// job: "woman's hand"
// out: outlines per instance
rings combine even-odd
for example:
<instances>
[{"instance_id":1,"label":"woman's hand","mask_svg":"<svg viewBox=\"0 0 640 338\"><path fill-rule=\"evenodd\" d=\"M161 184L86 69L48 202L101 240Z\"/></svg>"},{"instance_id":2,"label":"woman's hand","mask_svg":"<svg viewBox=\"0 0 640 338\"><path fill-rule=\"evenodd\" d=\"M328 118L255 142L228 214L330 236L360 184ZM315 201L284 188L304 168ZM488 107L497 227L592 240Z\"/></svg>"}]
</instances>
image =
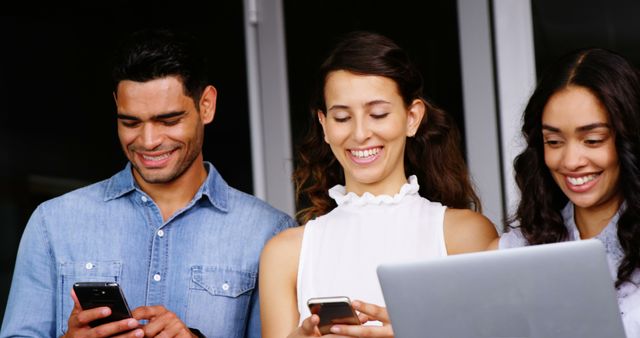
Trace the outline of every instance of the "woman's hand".
<instances>
[{"instance_id":1,"label":"woman's hand","mask_svg":"<svg viewBox=\"0 0 640 338\"><path fill-rule=\"evenodd\" d=\"M353 301L352 305L360 314L360 319L363 324L371 320L376 320L382 322L383 326L343 325L335 325L330 328L332 335L323 336L326 337L394 337L393 331L386 308L360 301Z\"/></svg>"},{"instance_id":2,"label":"woman's hand","mask_svg":"<svg viewBox=\"0 0 640 338\"><path fill-rule=\"evenodd\" d=\"M292 338L313 337L320 337L321 335L318 326L320 320L318 316L314 314L303 321L301 325L297 328L290 334L289 334L287 338Z\"/></svg>"}]
</instances>

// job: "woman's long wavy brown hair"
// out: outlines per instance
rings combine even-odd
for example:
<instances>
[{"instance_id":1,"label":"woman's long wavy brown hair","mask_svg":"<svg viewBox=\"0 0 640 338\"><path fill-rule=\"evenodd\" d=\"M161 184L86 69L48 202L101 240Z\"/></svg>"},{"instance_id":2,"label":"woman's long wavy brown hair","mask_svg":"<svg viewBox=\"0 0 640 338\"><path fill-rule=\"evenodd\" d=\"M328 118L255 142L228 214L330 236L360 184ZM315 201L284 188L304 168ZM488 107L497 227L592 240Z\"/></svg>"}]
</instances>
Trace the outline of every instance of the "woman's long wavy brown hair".
<instances>
[{"instance_id":1,"label":"woman's long wavy brown hair","mask_svg":"<svg viewBox=\"0 0 640 338\"><path fill-rule=\"evenodd\" d=\"M344 37L336 46L321 66L310 106L310 128L304 140L298 148L298 158L297 167L293 174L298 202L307 202L310 206L298 212L298 221L302 224L313 218L327 213L336 206L326 191L336 184L344 184L344 174L341 166L324 140L324 134L317 117L318 112L327 112L324 97L324 86L328 74L334 71L343 70L357 74L382 76L394 80L407 108L416 98L425 101L426 113L414 137L407 138L404 157L405 175L416 175L420 186L420 195L432 201L437 201L452 208L471 208L477 211L481 210L481 204L472 186L467 167L460 148L460 134L454 122L448 114L425 99L423 95L423 80L421 74L409 59L408 55L391 40L379 34L368 32L353 32Z\"/></svg>"},{"instance_id":2,"label":"woman's long wavy brown hair","mask_svg":"<svg viewBox=\"0 0 640 338\"><path fill-rule=\"evenodd\" d=\"M519 227L529 244L542 244L562 241L567 239L568 235L561 213L568 200L553 179L544 161L544 147L542 135L542 116L545 105L553 95L569 86L579 86L587 89L596 96L606 109L614 132L616 149L620 163L620 175L619 188L626 206L619 219L617 234L625 255L618 269L616 286L628 281L634 269L639 267L640 259L640 151L640 78L635 68L623 57L610 51L595 48L576 51L564 57L542 77L524 112L522 133L527 143L526 148L515 159L514 166L517 184L521 192L521 200L516 212L507 223L507 229Z\"/></svg>"}]
</instances>

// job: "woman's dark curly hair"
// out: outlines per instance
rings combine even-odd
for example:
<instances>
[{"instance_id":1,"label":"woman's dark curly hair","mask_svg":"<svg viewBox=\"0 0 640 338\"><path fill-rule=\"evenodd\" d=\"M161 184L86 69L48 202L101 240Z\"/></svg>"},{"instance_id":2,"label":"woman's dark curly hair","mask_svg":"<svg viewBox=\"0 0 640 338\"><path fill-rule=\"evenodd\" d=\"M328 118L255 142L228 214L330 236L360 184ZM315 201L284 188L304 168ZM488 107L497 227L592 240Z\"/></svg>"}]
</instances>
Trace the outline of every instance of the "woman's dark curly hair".
<instances>
[{"instance_id":1,"label":"woman's dark curly hair","mask_svg":"<svg viewBox=\"0 0 640 338\"><path fill-rule=\"evenodd\" d=\"M420 195L432 201L438 201L450 207L481 209L480 202L472 186L467 167L460 148L460 137L458 129L449 115L426 100L423 96L423 80L421 74L409 59L408 55L391 40L379 34L368 32L351 32L340 41L321 66L310 106L310 128L298 151L298 163L293 175L298 203L306 198L310 206L298 212L298 220L302 225L309 220L329 212L335 205L328 195L327 190L337 184L344 184L344 174L342 168L329 147L324 141L324 134L317 117L318 112L327 112L324 97L324 88L327 76L333 71L344 70L356 74L381 76L394 80L407 108L416 98L425 101L426 113L414 137L407 138L404 159L405 175L416 175L420 184Z\"/></svg>"},{"instance_id":2,"label":"woman's dark curly hair","mask_svg":"<svg viewBox=\"0 0 640 338\"><path fill-rule=\"evenodd\" d=\"M542 135L542 115L546 104L554 94L570 86L579 86L587 89L596 96L606 109L614 133L616 150L618 154L620 169L620 177L619 188L626 206L619 219L617 234L625 255L618 269L616 287L628 280L640 261L640 158L640 78L636 69L623 57L613 52L597 48L576 51L564 57L542 77L524 112L522 132L527 144L523 152L516 157L514 164L516 181L521 193L521 200L516 212L508 222L507 229L519 227L529 244L539 244L556 242L567 240L568 234L560 212L569 201L553 179L544 161L544 147Z\"/></svg>"}]
</instances>

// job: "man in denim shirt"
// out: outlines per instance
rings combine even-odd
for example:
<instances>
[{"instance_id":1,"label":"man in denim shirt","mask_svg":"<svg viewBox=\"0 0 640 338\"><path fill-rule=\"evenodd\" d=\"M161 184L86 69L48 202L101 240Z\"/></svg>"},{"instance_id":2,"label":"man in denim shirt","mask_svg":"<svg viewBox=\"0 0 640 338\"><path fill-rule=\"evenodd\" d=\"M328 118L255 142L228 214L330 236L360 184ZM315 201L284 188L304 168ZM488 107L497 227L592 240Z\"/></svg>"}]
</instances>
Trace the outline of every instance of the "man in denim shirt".
<instances>
[{"instance_id":1,"label":"man in denim shirt","mask_svg":"<svg viewBox=\"0 0 640 338\"><path fill-rule=\"evenodd\" d=\"M109 179L69 193L41 204L32 215L21 240L12 285L0 336L53 337L108 337L118 335L125 337L260 337L257 275L259 256L265 242L275 234L295 224L290 217L255 198L229 187L211 164L203 161L202 150L205 125L213 121L216 105L216 89L207 83L204 59L191 39L162 31L139 32L124 46L114 69L115 93L118 117L118 136L129 162L124 169ZM109 315L108 307L82 310L71 290L74 282L115 281L121 285L134 317L91 328L89 322Z\"/></svg>"}]
</instances>

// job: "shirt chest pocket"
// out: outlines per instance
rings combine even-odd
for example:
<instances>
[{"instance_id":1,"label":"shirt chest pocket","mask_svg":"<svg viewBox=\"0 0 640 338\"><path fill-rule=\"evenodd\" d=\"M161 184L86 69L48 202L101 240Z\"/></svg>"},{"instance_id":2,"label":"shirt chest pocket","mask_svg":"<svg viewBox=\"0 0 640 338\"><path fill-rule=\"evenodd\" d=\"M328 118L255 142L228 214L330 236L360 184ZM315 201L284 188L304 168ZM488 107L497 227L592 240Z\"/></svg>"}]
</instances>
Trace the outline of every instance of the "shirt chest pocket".
<instances>
[{"instance_id":1,"label":"shirt chest pocket","mask_svg":"<svg viewBox=\"0 0 640 338\"><path fill-rule=\"evenodd\" d=\"M231 337L242 336L242 329L246 326L251 298L256 282L257 277L256 273L222 267L194 266L191 269L191 277L189 291L189 302L187 314L187 326L198 328L208 336L218 334L225 337ZM231 332L232 327L237 328L236 332Z\"/></svg>"},{"instance_id":2,"label":"shirt chest pocket","mask_svg":"<svg viewBox=\"0 0 640 338\"><path fill-rule=\"evenodd\" d=\"M65 262L59 264L59 299L57 306L59 307L57 313L62 317L58 319L58 323L61 323L61 331L66 333L68 318L73 308L73 301L70 294L73 284L77 282L120 282L122 270L122 262L114 260L112 261L97 261Z\"/></svg>"}]
</instances>

